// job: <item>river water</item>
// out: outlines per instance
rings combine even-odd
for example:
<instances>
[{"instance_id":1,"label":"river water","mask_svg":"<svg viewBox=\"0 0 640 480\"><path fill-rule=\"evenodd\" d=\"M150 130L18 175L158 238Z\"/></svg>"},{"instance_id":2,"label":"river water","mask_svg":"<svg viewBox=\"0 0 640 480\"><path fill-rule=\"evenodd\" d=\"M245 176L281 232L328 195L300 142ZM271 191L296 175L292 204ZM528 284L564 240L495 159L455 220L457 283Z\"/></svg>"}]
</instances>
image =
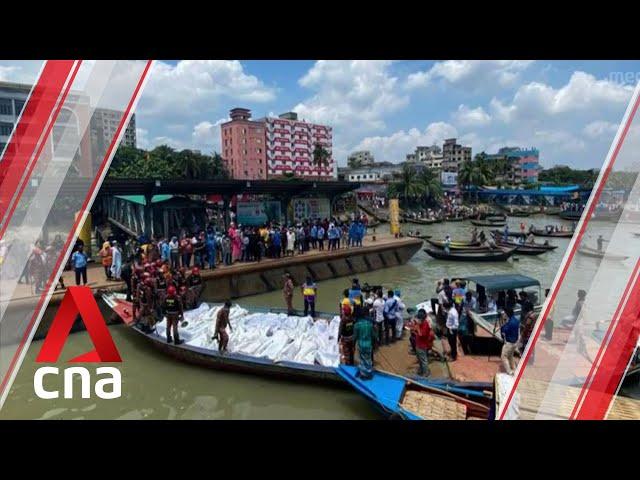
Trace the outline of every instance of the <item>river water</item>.
<instances>
[{"instance_id":1,"label":"river water","mask_svg":"<svg viewBox=\"0 0 640 480\"><path fill-rule=\"evenodd\" d=\"M255 376L221 372L179 363L155 351L136 335L127 332L125 326L114 326L109 329L124 361L120 367L122 374L122 398L115 400L90 400L74 399L40 400L33 392L33 374L37 367L34 361L42 342L35 342L31 345L3 408L0 412L0 419L18 418L33 419L335 419L374 419L379 417L365 400L346 389L281 381ZM359 275L360 281L400 290L407 305L411 306L433 296L436 280L444 277L504 273L521 273L538 279L544 289L550 287L568 245L569 239L549 239L560 248L537 257L522 256L500 263L463 263L434 260L421 250L405 265ZM449 233L454 240L469 239L471 227L469 221L410 227L439 240ZM318 310L335 311L342 290L349 285L349 277L319 282ZM64 356L70 358L93 348L87 334L83 332L71 335L65 347ZM280 291L238 299L242 306L284 306ZM523 219L509 218L511 231L518 230L520 222L531 223L540 228L547 224L571 224L556 217L537 216ZM62 387L62 380L51 379L48 388ZM301 309L302 299L297 296L293 305Z\"/></svg>"}]
</instances>

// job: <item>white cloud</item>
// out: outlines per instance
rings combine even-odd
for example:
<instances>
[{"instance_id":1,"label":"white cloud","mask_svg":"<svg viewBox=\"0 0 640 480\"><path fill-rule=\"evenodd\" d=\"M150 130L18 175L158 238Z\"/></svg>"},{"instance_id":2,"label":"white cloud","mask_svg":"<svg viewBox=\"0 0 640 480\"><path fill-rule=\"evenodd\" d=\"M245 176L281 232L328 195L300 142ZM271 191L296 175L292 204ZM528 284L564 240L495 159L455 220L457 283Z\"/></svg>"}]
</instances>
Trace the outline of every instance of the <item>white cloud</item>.
<instances>
[{"instance_id":1,"label":"white cloud","mask_svg":"<svg viewBox=\"0 0 640 480\"><path fill-rule=\"evenodd\" d=\"M506 104L496 99L492 100L491 105L498 117L506 121L511 121L516 117L523 120L534 119L545 121L547 117L571 113L589 114L593 112L611 111L627 104L633 91L633 87L616 83L608 80L598 80L593 75L576 70L565 85L557 89L551 86L537 82L532 82L519 87L510 104Z\"/></svg>"},{"instance_id":2,"label":"white cloud","mask_svg":"<svg viewBox=\"0 0 640 480\"><path fill-rule=\"evenodd\" d=\"M362 132L378 130L385 128L384 116L399 110L408 105L409 97L399 93L397 86L398 79L390 74L391 61L330 61L317 61L313 66L299 81L300 86L313 90L315 94L299 103L293 109L301 118L311 121Z\"/></svg>"},{"instance_id":3,"label":"white cloud","mask_svg":"<svg viewBox=\"0 0 640 480\"><path fill-rule=\"evenodd\" d=\"M543 149L545 146L552 147L555 152L566 153L577 153L587 151L587 143L582 139L575 136L569 132L557 130L539 130L534 132L531 141Z\"/></svg>"},{"instance_id":4,"label":"white cloud","mask_svg":"<svg viewBox=\"0 0 640 480\"><path fill-rule=\"evenodd\" d=\"M488 125L491 121L491 117L481 106L474 109L469 108L466 105L460 104L456 112L453 113L453 118L456 123L461 126L476 127Z\"/></svg>"},{"instance_id":5,"label":"white cloud","mask_svg":"<svg viewBox=\"0 0 640 480\"><path fill-rule=\"evenodd\" d=\"M151 146L149 142L149 133L147 129L136 127L136 141L137 147L143 149L147 149Z\"/></svg>"},{"instance_id":6,"label":"white cloud","mask_svg":"<svg viewBox=\"0 0 640 480\"><path fill-rule=\"evenodd\" d=\"M482 88L497 84L502 87L513 85L519 79L521 73L534 61L524 60L450 60L437 62L428 70L410 74L407 79L405 85L408 89L422 88L434 82L440 81L457 86L471 88Z\"/></svg>"},{"instance_id":7,"label":"white cloud","mask_svg":"<svg viewBox=\"0 0 640 480\"><path fill-rule=\"evenodd\" d=\"M228 101L259 103L273 101L276 94L275 89L267 86L255 76L247 74L239 61L215 60L183 60L174 65L163 62L155 62L150 74L137 111L144 115L174 115L178 114L189 115L208 112L217 108L228 107Z\"/></svg>"},{"instance_id":8,"label":"white cloud","mask_svg":"<svg viewBox=\"0 0 640 480\"><path fill-rule=\"evenodd\" d=\"M610 122L599 120L590 123L584 127L583 132L586 136L593 139L604 138L611 141L614 137L618 129L618 125L612 122Z\"/></svg>"},{"instance_id":9,"label":"white cloud","mask_svg":"<svg viewBox=\"0 0 640 480\"><path fill-rule=\"evenodd\" d=\"M32 84L36 81L40 70L44 61L40 60L18 60L14 61L0 60L0 81L15 82L17 83Z\"/></svg>"},{"instance_id":10,"label":"white cloud","mask_svg":"<svg viewBox=\"0 0 640 480\"><path fill-rule=\"evenodd\" d=\"M199 149L204 153L210 154L212 150L220 152L220 125L230 120L229 118L222 118L213 123L207 121L203 121L195 125L192 132L192 142L195 148Z\"/></svg>"},{"instance_id":11,"label":"white cloud","mask_svg":"<svg viewBox=\"0 0 640 480\"><path fill-rule=\"evenodd\" d=\"M377 161L389 161L397 163L405 160L407 154L413 152L416 146L429 146L435 143L440 144L447 138L457 137L457 129L453 125L443 122L435 122L428 125L424 131L414 128L407 130L401 130L386 136L376 136L364 138L353 150L371 150Z\"/></svg>"}]
</instances>

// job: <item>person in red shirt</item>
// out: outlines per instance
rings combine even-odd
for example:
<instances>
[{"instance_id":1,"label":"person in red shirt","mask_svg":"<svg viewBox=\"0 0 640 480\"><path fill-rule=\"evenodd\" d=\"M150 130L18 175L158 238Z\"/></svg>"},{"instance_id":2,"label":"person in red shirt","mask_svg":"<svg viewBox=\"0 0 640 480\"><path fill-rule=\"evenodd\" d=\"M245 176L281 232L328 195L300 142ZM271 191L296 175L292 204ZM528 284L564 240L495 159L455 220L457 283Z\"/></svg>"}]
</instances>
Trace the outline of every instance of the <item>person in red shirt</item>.
<instances>
[{"instance_id":1,"label":"person in red shirt","mask_svg":"<svg viewBox=\"0 0 640 480\"><path fill-rule=\"evenodd\" d=\"M416 354L419 364L418 375L426 377L429 377L431 373L428 363L428 352L433 347L433 343L435 336L431 328L427 315L426 310L420 309L417 313L412 326L412 329L415 335L415 348Z\"/></svg>"}]
</instances>

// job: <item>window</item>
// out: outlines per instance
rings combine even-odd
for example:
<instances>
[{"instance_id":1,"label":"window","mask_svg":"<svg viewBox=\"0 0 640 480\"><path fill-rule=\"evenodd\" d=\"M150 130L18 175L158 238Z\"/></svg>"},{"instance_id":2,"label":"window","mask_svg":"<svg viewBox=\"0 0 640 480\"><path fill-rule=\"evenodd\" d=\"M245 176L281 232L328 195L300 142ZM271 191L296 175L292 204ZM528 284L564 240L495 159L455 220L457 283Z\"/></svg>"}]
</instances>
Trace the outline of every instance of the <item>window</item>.
<instances>
[{"instance_id":1,"label":"window","mask_svg":"<svg viewBox=\"0 0 640 480\"><path fill-rule=\"evenodd\" d=\"M11 133L13 129L13 124L11 123L6 123L2 122L4 123L0 123L0 135L8 136L12 134Z\"/></svg>"},{"instance_id":2,"label":"window","mask_svg":"<svg viewBox=\"0 0 640 480\"><path fill-rule=\"evenodd\" d=\"M0 114L3 115L13 115L12 103L10 99L0 99Z\"/></svg>"}]
</instances>

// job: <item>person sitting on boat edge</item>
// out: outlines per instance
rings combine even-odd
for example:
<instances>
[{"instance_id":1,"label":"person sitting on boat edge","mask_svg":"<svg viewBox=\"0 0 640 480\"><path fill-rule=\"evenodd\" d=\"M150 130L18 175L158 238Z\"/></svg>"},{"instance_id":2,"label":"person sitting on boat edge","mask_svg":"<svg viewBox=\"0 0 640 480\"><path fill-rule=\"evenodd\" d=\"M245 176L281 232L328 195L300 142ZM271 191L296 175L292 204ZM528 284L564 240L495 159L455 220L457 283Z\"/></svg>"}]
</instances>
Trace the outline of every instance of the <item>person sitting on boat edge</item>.
<instances>
[{"instance_id":1,"label":"person sitting on boat edge","mask_svg":"<svg viewBox=\"0 0 640 480\"><path fill-rule=\"evenodd\" d=\"M354 311L355 321L353 338L358 349L359 357L358 372L357 376L363 379L371 379L373 375L373 323L367 317L363 306L356 306Z\"/></svg>"},{"instance_id":2,"label":"person sitting on boat edge","mask_svg":"<svg viewBox=\"0 0 640 480\"><path fill-rule=\"evenodd\" d=\"M226 300L223 307L218 312L216 316L215 333L214 337L212 338L218 340L218 349L220 353L226 353L229 336L226 331L227 325L230 331L233 331L229 318L231 304L231 300Z\"/></svg>"},{"instance_id":3,"label":"person sitting on boat edge","mask_svg":"<svg viewBox=\"0 0 640 480\"><path fill-rule=\"evenodd\" d=\"M162 307L163 314L166 316L167 323L166 330L166 339L167 343L173 342L178 345L184 342L179 338L178 325L179 320L183 317L183 307L182 303L178 297L176 289L174 286L169 286L167 289L166 297L163 302ZM173 334L173 339L172 338L172 332Z\"/></svg>"}]
</instances>

